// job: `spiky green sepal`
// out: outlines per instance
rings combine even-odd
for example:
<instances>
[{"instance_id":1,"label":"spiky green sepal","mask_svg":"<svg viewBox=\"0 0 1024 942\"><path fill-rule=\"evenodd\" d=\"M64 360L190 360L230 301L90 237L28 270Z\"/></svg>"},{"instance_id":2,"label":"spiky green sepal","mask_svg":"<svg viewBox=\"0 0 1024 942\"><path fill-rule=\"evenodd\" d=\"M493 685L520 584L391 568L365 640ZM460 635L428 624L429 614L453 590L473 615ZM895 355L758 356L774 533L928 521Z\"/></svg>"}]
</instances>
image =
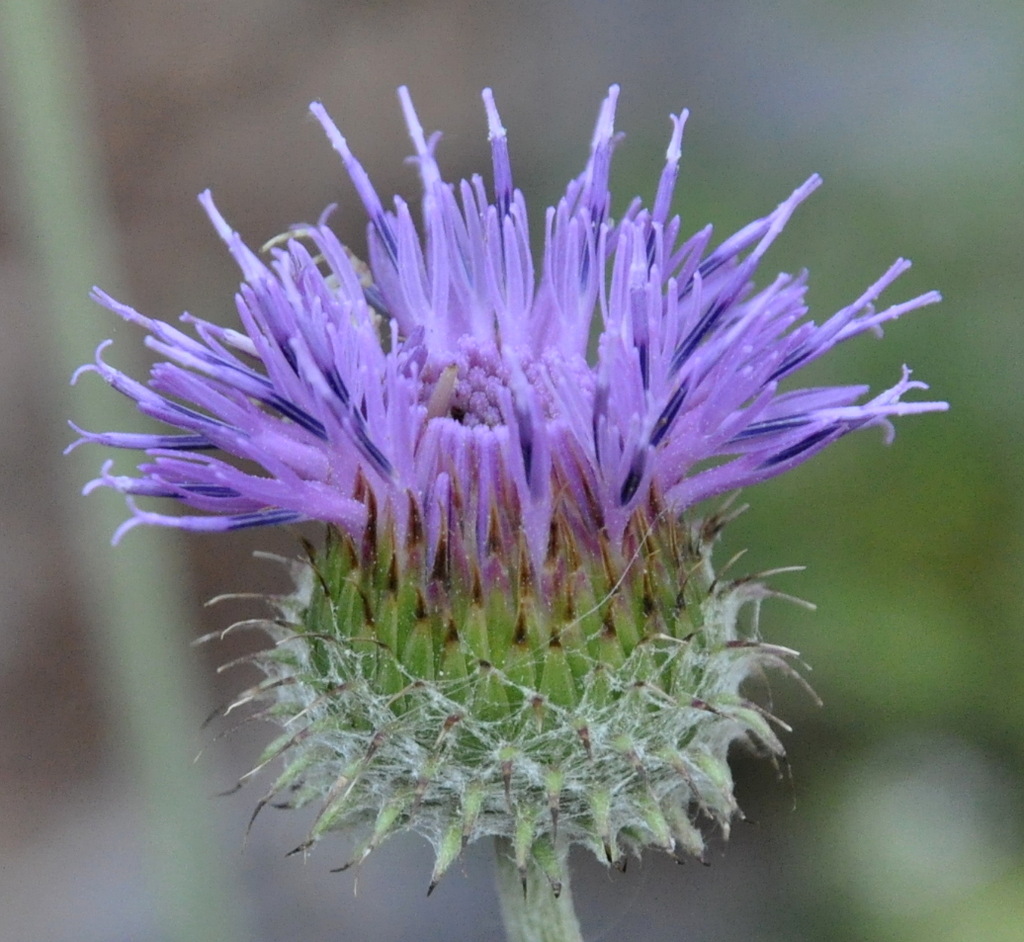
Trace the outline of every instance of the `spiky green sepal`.
<instances>
[{"instance_id":1,"label":"spiky green sepal","mask_svg":"<svg viewBox=\"0 0 1024 942\"><path fill-rule=\"evenodd\" d=\"M319 813L301 851L330 831L357 826L364 836L348 867L400 830L415 830L436 848L432 888L469 842L490 834L507 840L521 874L538 867L558 894L568 845L581 844L612 865L650 845L682 855L703 856L702 818L726 832L738 811L727 756L731 742L744 739L775 760L784 753L772 725L782 725L740 692L743 681L767 668L784 668L795 653L757 638L757 607L772 591L756 579L716 580L709 551L723 521L715 516L695 526L660 523L656 546L649 530L638 534L634 555L618 564L605 556L594 570L549 571L543 600L522 573L512 573L512 592L484 592L478 583L453 590L449 580L418 577L384 541L368 556L332 530L324 549L292 567L299 588L292 596L273 600L279 617L260 623L276 644L255 658L268 677L238 702L261 701L283 729L253 772L281 757L285 767L265 799L295 807L318 801ZM754 611L741 630L740 612L749 606Z\"/></svg>"}]
</instances>

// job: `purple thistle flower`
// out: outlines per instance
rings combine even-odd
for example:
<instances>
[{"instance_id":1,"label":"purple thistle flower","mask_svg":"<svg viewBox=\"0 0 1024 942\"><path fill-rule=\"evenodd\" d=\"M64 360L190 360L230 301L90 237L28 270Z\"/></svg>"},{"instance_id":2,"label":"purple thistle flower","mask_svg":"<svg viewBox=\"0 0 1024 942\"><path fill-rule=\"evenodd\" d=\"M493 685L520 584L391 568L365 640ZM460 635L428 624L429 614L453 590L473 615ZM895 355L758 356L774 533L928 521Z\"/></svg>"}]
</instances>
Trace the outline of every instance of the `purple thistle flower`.
<instances>
[{"instance_id":1,"label":"purple thistle flower","mask_svg":"<svg viewBox=\"0 0 1024 942\"><path fill-rule=\"evenodd\" d=\"M534 266L525 201L513 185L506 136L489 90L484 92L493 162L493 192L480 179L445 184L405 88L400 95L424 189L419 227L401 198L388 211L321 104L311 106L345 165L369 218L367 264L357 261L322 219L273 241L268 262L245 246L204 192L200 200L245 277L236 299L243 332L184 315L190 334L94 291L97 301L148 332L146 342L160 359L142 384L97 357L88 367L174 433L81 432L81 441L146 452L136 477L116 475L110 461L86 490L105 485L125 493L132 515L114 537L141 523L212 532L314 519L329 524L324 546L294 566L296 594L270 600L276 617L242 623L266 631L274 645L252 658L267 676L227 709L260 702L284 728L248 777L279 757L285 768L258 805L322 803L301 851L335 828L363 826L355 864L396 830L415 829L435 845L432 890L468 842L489 835L499 839L506 922L561 927L570 940L566 879L568 846L581 843L610 864L648 846L702 856L701 817L727 831L738 810L728 760L731 743L749 741L772 759L784 755L777 720L743 693L744 679L772 667L793 675L791 650L760 641L757 606L775 593L756 578L716 578L710 556L724 516L682 517L697 502L779 475L852 431L902 415L946 409L943 402L903 402L904 393L925 388L905 371L895 386L869 399L866 386L782 389L789 377L842 342L940 299L934 291L877 312L875 300L910 264L900 259L855 301L819 325L805 318L806 273L755 287L755 269L796 208L821 182L813 175L774 211L711 248L711 226L683 240L680 218L670 214L686 113L676 118L652 208L635 201L615 220L608 188L617 87L612 87L599 115L586 167L546 216L543 256ZM173 499L190 511L172 516L141 508L135 498Z\"/></svg>"},{"instance_id":2,"label":"purple thistle flower","mask_svg":"<svg viewBox=\"0 0 1024 942\"><path fill-rule=\"evenodd\" d=\"M388 210L321 104L311 106L354 183L368 216L368 267L356 262L325 222L299 229L265 261L242 242L205 192L199 199L245 277L236 300L243 333L185 314L192 334L139 313L96 289L95 300L148 332L146 344L162 357L143 385L104 361L102 344L92 370L175 434L81 433L80 441L146 452L136 476L115 475L109 462L86 490L105 485L125 493L132 515L114 537L140 523L219 531L313 519L334 524L358 543L369 526L406 546L422 535L428 569L441 554L465 578L501 579L512 547L533 573L542 572L555 538L594 553L624 554L623 537L637 512L678 514L701 500L768 479L799 464L849 432L902 415L946 409L942 402L903 402L905 392L927 388L905 370L897 385L869 399L863 385L782 390L783 381L839 343L940 299L934 291L877 312L873 302L910 264L901 259L851 304L820 324L806 319L806 272L754 287L755 269L796 208L821 182L813 175L776 209L711 249L711 226L683 240L680 217L670 215L686 112L676 118L652 208L634 200L618 220L612 217L608 181L618 87L612 87L600 110L586 167L545 216L544 249L538 264L530 253L525 197L513 185L506 136L489 90L484 92L495 181L490 196L479 175L455 185L444 182L433 154L438 135L426 138L405 88L399 92L423 185L421 228L403 199ZM140 508L134 498L167 497L195 513L169 515Z\"/></svg>"}]
</instances>

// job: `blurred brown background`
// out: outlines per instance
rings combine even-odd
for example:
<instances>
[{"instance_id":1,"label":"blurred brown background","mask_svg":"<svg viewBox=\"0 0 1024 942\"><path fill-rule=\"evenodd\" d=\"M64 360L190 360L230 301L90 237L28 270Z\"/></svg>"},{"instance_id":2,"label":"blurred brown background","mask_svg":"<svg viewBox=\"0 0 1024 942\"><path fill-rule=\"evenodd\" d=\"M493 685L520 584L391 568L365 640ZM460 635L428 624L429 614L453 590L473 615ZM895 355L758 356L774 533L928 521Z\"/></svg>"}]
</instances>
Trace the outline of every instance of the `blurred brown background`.
<instances>
[{"instance_id":1,"label":"blurred brown background","mask_svg":"<svg viewBox=\"0 0 1024 942\"><path fill-rule=\"evenodd\" d=\"M674 110L690 107L679 206L690 232L711 221L720 237L772 208L815 169L827 184L798 215L761 272L811 268L811 303L820 321L905 253L917 262L888 300L939 288L946 302L892 327L882 345L866 339L817 367L817 381L892 384L905 360L952 412L903 422L891 450L866 433L790 476L744 494L753 507L734 528L721 559L746 546L749 569L807 563L805 574L779 577L780 588L819 603L816 614L770 602L761 621L768 638L801 649L826 706L819 711L780 681L777 708L791 720L792 781L738 755L739 796L754 824L737 825L728 848L715 844L711 867L677 866L653 853L621 876L580 857L575 891L588 939L795 940L1013 940L1024 931L1021 780L1024 712L1022 360L1024 201L1024 10L1016 2L924 0L903 3L715 2L399 0L371 3L318 0L81 0L70 7L86 71L85 98L125 278L105 287L142 311L171 321L182 309L229 322L237 276L194 201L206 186L252 246L340 201L334 220L347 243L362 244L362 219L333 153L305 112L314 97L326 104L383 194L417 192L394 88L408 83L425 127L445 131L438 157L450 180L489 167L480 88L493 86L534 223L584 161L597 107L609 83L621 82L615 206L654 191ZM88 448L62 460L77 397L96 391L95 376L70 393L52 365L53 312L44 310L11 134L0 142L0 604L0 941L169 940L155 862L166 849L154 838L105 644L81 612L86 575L68 532L73 491L106 457ZM248 814L268 783L258 782L235 796L202 801L215 826L205 832L242 937L257 942L305 940L479 940L500 936L488 846L474 847L427 901L431 850L414 839L392 841L354 876L327 872L345 859L343 837L303 860L283 857L305 834L302 814L266 812L241 850ZM176 647L252 612L239 603L207 610L202 601L221 592L283 589L274 564L251 559L254 548L293 553L294 532L170 539L185 558L186 623L166 625ZM269 736L255 728L217 742L196 728L178 764L206 795L230 787ZM187 652L197 716L229 697L250 675L213 670L246 643ZM115 336L111 362L124 363L140 338L101 309L82 306L100 336ZM135 534L107 552L131 558Z\"/></svg>"}]
</instances>

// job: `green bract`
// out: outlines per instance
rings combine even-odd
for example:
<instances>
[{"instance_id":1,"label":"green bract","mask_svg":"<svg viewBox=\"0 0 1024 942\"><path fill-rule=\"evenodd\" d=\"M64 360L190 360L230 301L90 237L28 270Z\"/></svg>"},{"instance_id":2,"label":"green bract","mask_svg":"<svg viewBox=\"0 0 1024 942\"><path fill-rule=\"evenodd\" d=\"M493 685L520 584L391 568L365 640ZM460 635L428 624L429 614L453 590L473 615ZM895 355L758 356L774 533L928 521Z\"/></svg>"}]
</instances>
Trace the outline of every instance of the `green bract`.
<instances>
[{"instance_id":1,"label":"green bract","mask_svg":"<svg viewBox=\"0 0 1024 942\"><path fill-rule=\"evenodd\" d=\"M299 587L294 595L273 600L278 617L259 623L276 644L254 658L268 677L237 702L262 701L285 732L266 750L257 769L281 757L285 768L259 807L273 799L293 808L317 802L321 808L301 851L332 830L361 825L365 837L349 864L358 862L390 835L406 828L423 834L437 851L431 889L469 841L491 834L509 839L524 881L532 857L558 892L567 847L581 843L610 864L652 845L671 852L701 856L705 844L698 825L702 817L727 832L736 808L727 756L731 742L744 739L774 758L784 754L768 714L740 692L744 680L770 666L790 670L791 650L763 643L757 636L757 605L773 592L757 579L716 580L709 553L724 518L713 517L694 525L637 515L625 564L574 565L544 580L563 585L547 605L535 596L526 572L511 572L512 594L474 586L456 588L440 562L429 575L400 562L407 554L388 544L356 547L350 538L330 529L325 547L292 567ZM745 631L739 627L741 609L754 608ZM564 553L550 559L557 570Z\"/></svg>"}]
</instances>

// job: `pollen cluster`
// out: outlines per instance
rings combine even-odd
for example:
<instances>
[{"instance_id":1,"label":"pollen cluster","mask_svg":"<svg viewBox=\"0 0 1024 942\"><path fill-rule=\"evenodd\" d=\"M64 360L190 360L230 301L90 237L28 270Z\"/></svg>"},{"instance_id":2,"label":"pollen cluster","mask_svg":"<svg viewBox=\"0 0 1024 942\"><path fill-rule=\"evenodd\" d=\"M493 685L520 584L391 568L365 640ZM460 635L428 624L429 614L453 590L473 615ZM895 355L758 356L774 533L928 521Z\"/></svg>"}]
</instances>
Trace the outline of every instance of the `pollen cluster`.
<instances>
[{"instance_id":1,"label":"pollen cluster","mask_svg":"<svg viewBox=\"0 0 1024 942\"><path fill-rule=\"evenodd\" d=\"M484 425L490 427L503 424L502 408L502 392L507 389L509 377L507 368L502 362L499 351L494 347L482 348L478 345L464 342L457 358L442 367L437 364L427 364L420 377L424 392L430 390L426 402L428 419L448 416L469 427Z\"/></svg>"},{"instance_id":2,"label":"pollen cluster","mask_svg":"<svg viewBox=\"0 0 1024 942\"><path fill-rule=\"evenodd\" d=\"M562 589L538 595L526 550L508 559L512 593L451 579L443 566L410 565L416 549L379 537L360 546L333 528L323 548L292 564L298 590L274 601L275 617L259 623L275 644L253 658L268 676L232 706L258 701L284 730L245 779L280 758L285 768L259 805L321 806L300 852L334 829L361 828L362 842L345 867L358 862L397 830L414 830L429 839L436 851L431 891L467 843L492 834L510 840L522 878L535 863L559 892L568 847L580 843L611 865L651 845L675 854L703 856L702 821L727 832L737 810L727 756L731 743L742 739L775 760L784 755L770 715L741 692L744 680L769 668L790 669L792 651L759 641L756 609L773 592L757 579L716 580L709 551L725 519L717 516L691 525L636 514L628 533L629 556L565 568L568 547L553 536L545 576Z\"/></svg>"}]
</instances>

